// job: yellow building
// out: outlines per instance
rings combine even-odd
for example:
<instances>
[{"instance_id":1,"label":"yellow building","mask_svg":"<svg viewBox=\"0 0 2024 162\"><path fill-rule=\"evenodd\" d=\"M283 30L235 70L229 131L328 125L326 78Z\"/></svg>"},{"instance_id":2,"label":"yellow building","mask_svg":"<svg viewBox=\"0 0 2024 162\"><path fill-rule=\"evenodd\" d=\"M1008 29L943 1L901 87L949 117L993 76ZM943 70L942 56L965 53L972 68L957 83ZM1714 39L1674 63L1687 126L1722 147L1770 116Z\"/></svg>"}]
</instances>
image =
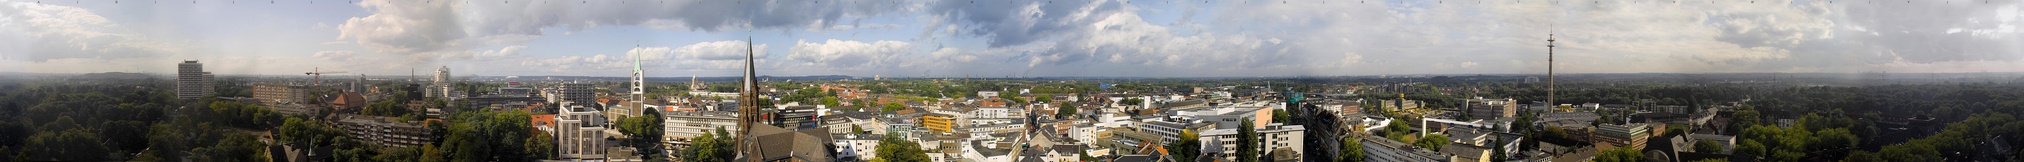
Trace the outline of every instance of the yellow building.
<instances>
[{"instance_id":1,"label":"yellow building","mask_svg":"<svg viewBox=\"0 0 2024 162\"><path fill-rule=\"evenodd\" d=\"M955 121L955 117L953 115L939 114L928 114L921 117L923 127L933 130L944 132L952 132Z\"/></svg>"}]
</instances>

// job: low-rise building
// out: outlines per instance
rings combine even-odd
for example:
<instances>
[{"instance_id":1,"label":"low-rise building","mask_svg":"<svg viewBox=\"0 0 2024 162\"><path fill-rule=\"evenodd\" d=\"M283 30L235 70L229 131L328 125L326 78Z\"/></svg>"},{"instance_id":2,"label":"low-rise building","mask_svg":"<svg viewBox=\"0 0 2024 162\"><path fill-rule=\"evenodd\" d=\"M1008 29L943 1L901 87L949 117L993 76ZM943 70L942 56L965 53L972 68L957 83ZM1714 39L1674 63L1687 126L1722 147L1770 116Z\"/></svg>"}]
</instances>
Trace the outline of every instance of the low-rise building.
<instances>
[{"instance_id":1,"label":"low-rise building","mask_svg":"<svg viewBox=\"0 0 2024 162\"><path fill-rule=\"evenodd\" d=\"M1304 151L1304 138L1305 128L1300 125L1284 125L1280 123L1273 123L1254 130L1258 138L1264 144L1260 146L1265 150L1286 149L1293 150L1295 155L1299 153L1296 151ZM1199 134L1199 140L1209 143L1208 141L1214 141L1221 144L1220 148L1237 148L1238 140L1238 129L1214 129L1203 132ZM1235 155L1236 149L1227 149L1218 154L1227 156L1217 157L1226 160L1234 160L1235 157L1231 157L1226 155Z\"/></svg>"},{"instance_id":2,"label":"low-rise building","mask_svg":"<svg viewBox=\"0 0 2024 162\"><path fill-rule=\"evenodd\" d=\"M1507 98L1501 99L1486 99L1479 97L1468 100L1468 113L1472 119L1489 119L1512 118L1516 115L1518 105L1514 99Z\"/></svg>"},{"instance_id":3,"label":"low-rise building","mask_svg":"<svg viewBox=\"0 0 2024 162\"><path fill-rule=\"evenodd\" d=\"M921 116L922 126L928 129L943 132L949 132L953 131L956 122L955 115L945 114L932 113Z\"/></svg>"},{"instance_id":4,"label":"low-rise building","mask_svg":"<svg viewBox=\"0 0 2024 162\"><path fill-rule=\"evenodd\" d=\"M396 118L390 117L345 115L341 117L334 125L343 130L350 138L359 141L377 144L385 146L406 147L420 146L432 142L438 133L430 130L423 122L407 121L400 121Z\"/></svg>"},{"instance_id":5,"label":"low-rise building","mask_svg":"<svg viewBox=\"0 0 2024 162\"><path fill-rule=\"evenodd\" d=\"M253 85L253 97L259 101L258 104L270 107L287 104L301 104L309 101L308 87L305 85L281 83L261 83Z\"/></svg>"},{"instance_id":6,"label":"low-rise building","mask_svg":"<svg viewBox=\"0 0 2024 162\"><path fill-rule=\"evenodd\" d=\"M877 134L857 134L853 133L836 136L832 136L837 153L837 159L848 159L867 160L876 158L876 149L879 145L880 140L885 137Z\"/></svg>"},{"instance_id":7,"label":"low-rise building","mask_svg":"<svg viewBox=\"0 0 2024 162\"><path fill-rule=\"evenodd\" d=\"M1631 123L1629 124L1599 124L1596 128L1589 136L1590 140L1598 145L1607 144L1617 147L1627 147L1636 150L1643 149L1650 135L1650 128L1647 124L1641 123Z\"/></svg>"},{"instance_id":8,"label":"low-rise building","mask_svg":"<svg viewBox=\"0 0 2024 162\"><path fill-rule=\"evenodd\" d=\"M1441 153L1424 148L1415 147L1409 144L1379 137L1369 136L1358 138L1362 143L1363 149L1366 154L1364 161L1419 161L1423 162L1432 161L1448 161L1452 158Z\"/></svg>"},{"instance_id":9,"label":"low-rise building","mask_svg":"<svg viewBox=\"0 0 2024 162\"><path fill-rule=\"evenodd\" d=\"M686 148L695 136L699 136L705 133L715 133L714 131L719 128L723 128L728 132L740 132L736 124L737 115L733 112L709 111L692 111L686 112L678 111L662 112L663 124L663 142L673 148ZM726 135L712 135L722 137Z\"/></svg>"},{"instance_id":10,"label":"low-rise building","mask_svg":"<svg viewBox=\"0 0 2024 162\"><path fill-rule=\"evenodd\" d=\"M1204 122L1192 121L1176 118L1162 118L1160 119L1155 119L1139 122L1137 126L1140 132L1151 134L1160 137L1157 141L1160 144L1164 144L1178 141L1183 131L1189 131L1201 133L1211 129L1215 124Z\"/></svg>"}]
</instances>

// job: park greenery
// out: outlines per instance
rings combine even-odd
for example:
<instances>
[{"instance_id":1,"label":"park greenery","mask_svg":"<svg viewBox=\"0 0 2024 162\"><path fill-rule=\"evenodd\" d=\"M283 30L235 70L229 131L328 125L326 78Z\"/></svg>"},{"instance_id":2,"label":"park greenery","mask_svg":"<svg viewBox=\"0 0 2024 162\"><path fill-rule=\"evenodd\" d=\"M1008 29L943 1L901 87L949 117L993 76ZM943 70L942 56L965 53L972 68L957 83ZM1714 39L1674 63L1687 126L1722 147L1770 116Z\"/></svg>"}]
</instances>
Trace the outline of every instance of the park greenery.
<instances>
[{"instance_id":1,"label":"park greenery","mask_svg":"<svg viewBox=\"0 0 2024 162\"><path fill-rule=\"evenodd\" d=\"M326 161L523 161L552 158L554 143L546 134L533 133L527 112L464 112L450 117L458 123L426 122L429 129L444 136L423 146L413 147L379 146L350 137L337 128L301 115L285 115L268 108L209 96L194 100L176 100L171 82L162 78L127 82L65 83L8 80L0 82L0 120L0 141L0 161L265 161L278 157L269 157L268 147L296 143L329 151ZM388 101L370 105L365 112L394 116L418 116L406 103ZM219 84L219 94L245 94L245 84ZM440 101L423 101L418 103L442 105ZM272 137L262 135L272 131Z\"/></svg>"}]
</instances>

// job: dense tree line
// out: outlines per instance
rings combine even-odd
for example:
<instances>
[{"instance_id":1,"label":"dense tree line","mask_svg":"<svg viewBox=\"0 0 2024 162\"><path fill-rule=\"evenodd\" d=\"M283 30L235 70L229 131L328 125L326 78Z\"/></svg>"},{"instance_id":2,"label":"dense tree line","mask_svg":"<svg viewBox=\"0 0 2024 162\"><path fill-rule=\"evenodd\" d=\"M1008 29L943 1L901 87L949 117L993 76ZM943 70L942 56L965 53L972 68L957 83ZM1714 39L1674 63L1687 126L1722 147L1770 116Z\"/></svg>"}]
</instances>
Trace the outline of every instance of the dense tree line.
<instances>
[{"instance_id":1,"label":"dense tree line","mask_svg":"<svg viewBox=\"0 0 2024 162\"><path fill-rule=\"evenodd\" d=\"M689 147L683 149L676 153L676 157L688 161L729 161L735 158L734 142L734 137L722 127L718 127L714 132L706 132L691 139Z\"/></svg>"},{"instance_id":2,"label":"dense tree line","mask_svg":"<svg viewBox=\"0 0 2024 162\"><path fill-rule=\"evenodd\" d=\"M0 161L178 161L182 160L209 161L267 161L267 146L299 142L330 151L327 161L523 161L552 158L554 146L553 139L531 129L527 112L464 112L450 118L457 123L427 122L428 128L445 137L420 147L387 147L354 140L335 127L301 116L286 116L263 107L206 97L198 100L177 100L168 80L148 80L143 82L121 83L114 85L0 81L0 120L0 141ZM405 102L388 101L376 104L389 110L407 110ZM274 130L274 144L263 142L255 135L268 130ZM221 91L240 91L221 87Z\"/></svg>"},{"instance_id":3,"label":"dense tree line","mask_svg":"<svg viewBox=\"0 0 2024 162\"><path fill-rule=\"evenodd\" d=\"M537 133L530 125L530 113L522 111L510 111L498 112L482 111L461 113L453 117L454 124L449 125L448 132L441 143L442 158L454 161L527 161L539 159L548 159L555 155L556 144L553 138L544 133Z\"/></svg>"},{"instance_id":4,"label":"dense tree line","mask_svg":"<svg viewBox=\"0 0 2024 162\"><path fill-rule=\"evenodd\" d=\"M249 133L279 124L281 115L263 107L209 99L195 100L176 100L168 80L155 79L131 82L87 83L60 83L0 81L0 120L0 138L0 161L162 161L166 159L186 159L202 161L265 161L264 145Z\"/></svg>"},{"instance_id":5,"label":"dense tree line","mask_svg":"<svg viewBox=\"0 0 2024 162\"><path fill-rule=\"evenodd\" d=\"M1855 161L1966 161L1986 151L2006 151L2014 156L2006 158L2013 161L2019 158L2017 153L2024 153L2024 148L2011 148L2017 150L1989 150L1978 145L1984 142L2004 142L2013 145L2024 142L2024 137L2016 137L2020 134L2024 134L2024 123L2007 111L1975 115L1958 122L1947 125L1943 131L1933 135L1908 141L1901 144L1886 146L1875 152L1865 151L1858 151L1850 153L1844 160Z\"/></svg>"},{"instance_id":6,"label":"dense tree line","mask_svg":"<svg viewBox=\"0 0 2024 162\"><path fill-rule=\"evenodd\" d=\"M1740 109L1729 112L1731 119L1725 130L1717 131L1739 134L1735 153L1759 157L1775 161L1830 161L1840 159L1859 161L1886 159L1893 161L1934 161L1938 159L1958 160L1973 157L1964 154L1977 152L1967 141L1986 140L1991 131L1956 131L1954 126L1928 137L1907 141L1880 137L1884 130L1879 121L1902 121L1910 119L1932 119L1936 123L1981 124L1976 130L2003 129L2002 124L2010 122L1991 114L2011 114L2024 113L2024 85L1987 83L1869 85L1857 86L1830 86L1722 83L1716 84L1653 84L1593 82L1561 85L1557 95L1560 103L1632 104L1650 100L1653 104L1701 107L1748 99ZM1490 84L1504 88L1491 88L1494 94L1513 96L1522 101L1544 101L1544 85L1518 83ZM1774 126L1779 119L1794 119L1794 127L1782 128ZM2013 144L2024 144L2015 139L1997 139ZM1542 134L1566 134L1549 129ZM1922 130L1912 129L1908 133L1926 134ZM1606 119L1619 118L1606 113Z\"/></svg>"}]
</instances>

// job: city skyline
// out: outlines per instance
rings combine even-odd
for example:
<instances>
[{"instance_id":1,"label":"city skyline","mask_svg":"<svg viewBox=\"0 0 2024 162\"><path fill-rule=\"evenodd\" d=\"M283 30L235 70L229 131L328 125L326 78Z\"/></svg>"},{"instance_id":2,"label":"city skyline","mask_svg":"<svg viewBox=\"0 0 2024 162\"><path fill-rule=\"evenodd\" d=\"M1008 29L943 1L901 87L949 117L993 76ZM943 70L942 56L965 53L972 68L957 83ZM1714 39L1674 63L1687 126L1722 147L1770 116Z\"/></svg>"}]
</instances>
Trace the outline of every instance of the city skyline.
<instances>
[{"instance_id":1,"label":"city skyline","mask_svg":"<svg viewBox=\"0 0 2024 162\"><path fill-rule=\"evenodd\" d=\"M407 70L446 66L460 74L487 76L629 76L633 57L643 58L647 77L737 76L748 35L758 52L758 73L774 76L836 75L902 77L1098 76L1173 77L1337 76L1416 74L1545 74L1546 32L1557 33L1558 73L1959 72L2019 72L2024 63L2017 26L2024 23L2017 1L1978 3L1948 1L1871 4L1865 1L1632 1L1581 3L1536 1L1361 1L1339 0L1239 1L1071 0L891 1L857 0L821 1L748 1L645 0L592 2L476 0L464 1L217 1L45 1L0 0L0 61L0 72L63 73L124 72L167 73L182 60L200 60L217 75L294 75L316 68L381 76L403 75Z\"/></svg>"}]
</instances>

